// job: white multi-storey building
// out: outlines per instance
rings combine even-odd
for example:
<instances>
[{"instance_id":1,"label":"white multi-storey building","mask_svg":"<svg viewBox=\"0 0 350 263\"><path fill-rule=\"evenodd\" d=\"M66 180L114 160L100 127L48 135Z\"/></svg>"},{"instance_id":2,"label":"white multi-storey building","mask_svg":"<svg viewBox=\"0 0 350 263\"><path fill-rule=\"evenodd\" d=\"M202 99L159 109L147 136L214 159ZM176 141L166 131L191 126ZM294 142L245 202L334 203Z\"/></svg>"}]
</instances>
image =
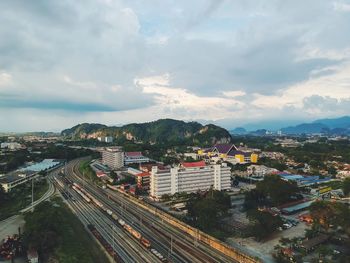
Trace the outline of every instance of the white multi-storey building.
<instances>
[{"instance_id":1,"label":"white multi-storey building","mask_svg":"<svg viewBox=\"0 0 350 263\"><path fill-rule=\"evenodd\" d=\"M124 153L121 148L122 147L117 147L111 148L113 147L109 148L106 148L106 149L102 151L102 163L108 166L109 168L114 169L118 169L124 166Z\"/></svg>"},{"instance_id":2,"label":"white multi-storey building","mask_svg":"<svg viewBox=\"0 0 350 263\"><path fill-rule=\"evenodd\" d=\"M231 176L230 168L225 164L206 165L202 160L201 162L191 163L184 163L181 167L177 167L165 170L160 170L156 167L152 168L150 179L150 196L158 200L162 195L167 194L172 195L179 192L195 192L199 190L207 190L211 188L218 190L226 190L231 188L230 176Z\"/></svg>"}]
</instances>

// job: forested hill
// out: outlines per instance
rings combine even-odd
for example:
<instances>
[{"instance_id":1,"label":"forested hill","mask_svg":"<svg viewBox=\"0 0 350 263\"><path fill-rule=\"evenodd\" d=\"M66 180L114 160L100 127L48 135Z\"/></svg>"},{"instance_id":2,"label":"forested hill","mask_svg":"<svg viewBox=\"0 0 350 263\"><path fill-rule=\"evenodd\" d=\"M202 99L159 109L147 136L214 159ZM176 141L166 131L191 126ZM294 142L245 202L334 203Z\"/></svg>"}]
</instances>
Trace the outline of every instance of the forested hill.
<instances>
[{"instance_id":1,"label":"forested hill","mask_svg":"<svg viewBox=\"0 0 350 263\"><path fill-rule=\"evenodd\" d=\"M231 136L227 130L218 126L211 124L205 125L195 122L187 122L170 119L162 119L152 122L135 124L135 123L126 125L119 127L112 126L112 127L100 124L91 124L85 123L77 125L69 129L63 130L61 134L67 138L76 139L87 139L96 138L102 136L111 136L118 140L128 140L145 143L177 143L200 144L206 144L210 145L219 142L226 143L231 141Z\"/></svg>"}]
</instances>

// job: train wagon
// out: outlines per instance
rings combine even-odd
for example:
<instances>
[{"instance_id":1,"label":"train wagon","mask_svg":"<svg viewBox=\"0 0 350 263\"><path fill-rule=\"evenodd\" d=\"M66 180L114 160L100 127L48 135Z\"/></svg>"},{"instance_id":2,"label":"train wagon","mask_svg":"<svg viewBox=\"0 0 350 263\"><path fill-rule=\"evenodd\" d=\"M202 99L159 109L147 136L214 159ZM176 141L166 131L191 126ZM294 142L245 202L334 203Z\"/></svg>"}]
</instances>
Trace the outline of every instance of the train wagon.
<instances>
[{"instance_id":1,"label":"train wagon","mask_svg":"<svg viewBox=\"0 0 350 263\"><path fill-rule=\"evenodd\" d=\"M91 202L91 199L87 196L74 185L73 186L72 188L82 197L83 197L83 199L89 203Z\"/></svg>"},{"instance_id":2,"label":"train wagon","mask_svg":"<svg viewBox=\"0 0 350 263\"><path fill-rule=\"evenodd\" d=\"M131 225L125 224L124 225L124 229L126 230L133 236L137 239L139 239L137 240L141 239L141 234L130 226Z\"/></svg>"},{"instance_id":3,"label":"train wagon","mask_svg":"<svg viewBox=\"0 0 350 263\"><path fill-rule=\"evenodd\" d=\"M94 225L90 224L86 226L88 227L88 228L96 238L102 245L110 255L114 258L115 256L119 257L118 256L115 252L111 246L100 233L95 227Z\"/></svg>"},{"instance_id":4,"label":"train wagon","mask_svg":"<svg viewBox=\"0 0 350 263\"><path fill-rule=\"evenodd\" d=\"M151 246L151 242L145 238L143 237L141 237L141 241L140 239L142 245L146 247L146 248L150 248Z\"/></svg>"}]
</instances>

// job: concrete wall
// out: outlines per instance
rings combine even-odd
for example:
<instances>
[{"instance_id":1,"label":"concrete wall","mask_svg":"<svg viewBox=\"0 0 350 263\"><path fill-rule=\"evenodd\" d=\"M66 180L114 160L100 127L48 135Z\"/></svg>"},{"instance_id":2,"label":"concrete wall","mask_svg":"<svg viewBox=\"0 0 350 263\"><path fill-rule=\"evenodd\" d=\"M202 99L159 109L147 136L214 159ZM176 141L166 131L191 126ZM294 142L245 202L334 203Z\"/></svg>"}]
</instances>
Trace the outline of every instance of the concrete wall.
<instances>
[{"instance_id":1,"label":"concrete wall","mask_svg":"<svg viewBox=\"0 0 350 263\"><path fill-rule=\"evenodd\" d=\"M257 263L261 261L236 249L217 239L195 228L190 226L170 215L146 203L141 201L136 198L125 193L120 190L119 191L127 197L131 201L144 209L157 216L158 216L165 221L191 235L193 238L204 243L228 256L237 261L241 263Z\"/></svg>"}]
</instances>

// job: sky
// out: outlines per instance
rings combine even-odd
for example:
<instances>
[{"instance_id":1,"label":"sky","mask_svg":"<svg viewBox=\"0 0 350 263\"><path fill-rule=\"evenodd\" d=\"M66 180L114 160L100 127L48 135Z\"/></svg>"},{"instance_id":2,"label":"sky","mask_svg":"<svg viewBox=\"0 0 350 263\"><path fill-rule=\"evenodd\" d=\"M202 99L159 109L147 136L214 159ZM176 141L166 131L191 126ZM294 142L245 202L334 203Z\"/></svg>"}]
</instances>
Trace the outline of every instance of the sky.
<instances>
[{"instance_id":1,"label":"sky","mask_svg":"<svg viewBox=\"0 0 350 263\"><path fill-rule=\"evenodd\" d=\"M226 128L262 123L286 124L350 114L350 1L312 0L307 1L281 0L260 1L256 0L131 0L127 1L113 0L1 0L0 5L0 132L17 131L59 131L82 122L101 123L111 125L150 121L162 118L170 118L218 124Z\"/></svg>"}]
</instances>

